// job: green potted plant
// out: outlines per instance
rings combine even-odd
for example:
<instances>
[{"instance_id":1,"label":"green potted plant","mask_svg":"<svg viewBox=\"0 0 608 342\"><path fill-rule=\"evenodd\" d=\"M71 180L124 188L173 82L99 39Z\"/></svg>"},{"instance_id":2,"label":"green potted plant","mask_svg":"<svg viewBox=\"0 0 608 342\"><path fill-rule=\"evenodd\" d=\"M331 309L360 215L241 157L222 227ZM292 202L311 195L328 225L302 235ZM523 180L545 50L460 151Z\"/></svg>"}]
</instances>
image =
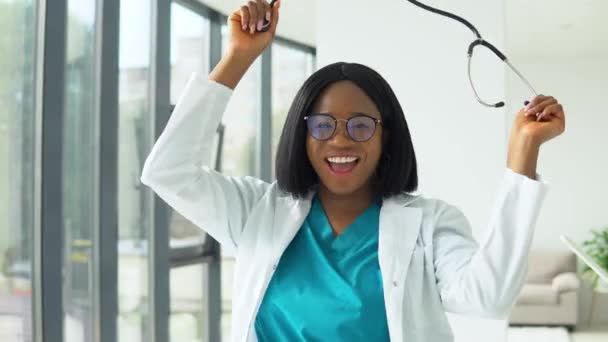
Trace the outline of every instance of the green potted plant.
<instances>
[{"instance_id":1,"label":"green potted plant","mask_svg":"<svg viewBox=\"0 0 608 342\"><path fill-rule=\"evenodd\" d=\"M608 270L608 226L597 230L592 230L592 238L583 242L583 247L588 254L604 269ZM599 292L608 293L608 284L602 281L596 273L588 266L585 264L582 270L582 275L586 277L590 282L593 289Z\"/></svg>"}]
</instances>

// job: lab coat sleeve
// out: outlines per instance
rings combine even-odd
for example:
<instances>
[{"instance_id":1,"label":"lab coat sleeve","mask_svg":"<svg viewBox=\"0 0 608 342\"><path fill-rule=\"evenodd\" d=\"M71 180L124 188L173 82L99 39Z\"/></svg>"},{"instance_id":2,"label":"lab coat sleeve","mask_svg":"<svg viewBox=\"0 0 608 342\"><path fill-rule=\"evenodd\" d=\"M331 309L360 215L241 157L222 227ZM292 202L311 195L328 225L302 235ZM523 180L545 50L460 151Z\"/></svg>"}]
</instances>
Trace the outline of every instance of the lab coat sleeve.
<instances>
[{"instance_id":1,"label":"lab coat sleeve","mask_svg":"<svg viewBox=\"0 0 608 342\"><path fill-rule=\"evenodd\" d=\"M189 81L176 106L173 113L160 137L154 145L144 164L141 181L152 189L169 205L186 218L205 231L222 244L227 244L236 248L245 222L252 209L269 187L267 183L252 177L231 177L222 175L209 167L217 129L233 91L224 85L208 79L201 74L194 74Z\"/></svg>"},{"instance_id":2,"label":"lab coat sleeve","mask_svg":"<svg viewBox=\"0 0 608 342\"><path fill-rule=\"evenodd\" d=\"M455 207L447 204L440 206L436 218L436 226L433 237L434 266L437 286L445 311L472 316L499 319L506 319L525 282L529 250L533 237L534 229L542 203L549 186L537 173L536 180L514 172L507 167L494 203L487 229L480 245L473 238L470 224L462 212Z\"/></svg>"}]
</instances>

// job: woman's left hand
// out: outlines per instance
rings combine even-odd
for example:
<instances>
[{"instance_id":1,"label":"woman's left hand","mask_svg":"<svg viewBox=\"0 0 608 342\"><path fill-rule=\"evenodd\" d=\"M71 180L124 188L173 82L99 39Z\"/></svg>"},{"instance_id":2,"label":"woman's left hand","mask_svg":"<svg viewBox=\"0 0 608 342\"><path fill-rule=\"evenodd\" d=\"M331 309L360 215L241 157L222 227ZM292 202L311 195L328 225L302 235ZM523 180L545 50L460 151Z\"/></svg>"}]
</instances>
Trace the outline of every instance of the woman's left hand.
<instances>
[{"instance_id":1,"label":"woman's left hand","mask_svg":"<svg viewBox=\"0 0 608 342\"><path fill-rule=\"evenodd\" d=\"M523 174L535 180L536 167L540 146L545 142L557 137L565 131L565 114L562 106L554 97L539 95L534 98L530 103L517 114L511 133L507 161L507 166L517 173Z\"/></svg>"},{"instance_id":2,"label":"woman's left hand","mask_svg":"<svg viewBox=\"0 0 608 342\"><path fill-rule=\"evenodd\" d=\"M515 120L512 134L514 137L521 136L521 138L527 139L539 145L560 135L565 131L565 115L563 107L554 97L550 96L538 95L530 103L519 112Z\"/></svg>"}]
</instances>

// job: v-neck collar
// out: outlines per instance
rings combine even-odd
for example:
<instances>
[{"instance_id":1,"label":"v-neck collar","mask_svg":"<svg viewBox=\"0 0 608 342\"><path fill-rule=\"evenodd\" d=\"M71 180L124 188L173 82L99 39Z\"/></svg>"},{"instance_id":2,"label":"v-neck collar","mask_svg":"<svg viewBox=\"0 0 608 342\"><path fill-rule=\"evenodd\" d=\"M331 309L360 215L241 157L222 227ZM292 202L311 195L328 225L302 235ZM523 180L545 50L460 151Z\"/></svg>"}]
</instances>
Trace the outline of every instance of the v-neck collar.
<instances>
[{"instance_id":1,"label":"v-neck collar","mask_svg":"<svg viewBox=\"0 0 608 342\"><path fill-rule=\"evenodd\" d=\"M325 211L317 194L315 194L312 201L311 211L309 217L311 227L321 241L335 250L341 250L354 247L358 241L368 240L370 235L378 237L379 218L381 203L379 199L373 202L346 227L339 235L335 235Z\"/></svg>"}]
</instances>

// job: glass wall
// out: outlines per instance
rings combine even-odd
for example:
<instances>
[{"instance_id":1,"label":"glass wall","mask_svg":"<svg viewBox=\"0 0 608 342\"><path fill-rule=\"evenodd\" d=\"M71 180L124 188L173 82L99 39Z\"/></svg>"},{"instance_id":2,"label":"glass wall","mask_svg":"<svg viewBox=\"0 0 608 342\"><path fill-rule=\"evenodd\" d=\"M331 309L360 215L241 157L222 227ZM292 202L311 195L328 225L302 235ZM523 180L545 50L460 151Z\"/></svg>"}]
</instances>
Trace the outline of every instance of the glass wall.
<instances>
[{"instance_id":1,"label":"glass wall","mask_svg":"<svg viewBox=\"0 0 608 342\"><path fill-rule=\"evenodd\" d=\"M258 124L261 114L261 60L258 58L240 81L234 91L223 117L223 123L225 127L225 133L222 166L222 173L226 175L237 176L251 175L256 177L256 167L257 159L256 152ZM227 26L222 25L222 56L225 52L227 45Z\"/></svg>"},{"instance_id":2,"label":"glass wall","mask_svg":"<svg viewBox=\"0 0 608 342\"><path fill-rule=\"evenodd\" d=\"M171 103L176 104L193 72L197 71L204 75L209 73L209 41L210 23L208 19L188 8L178 3L172 3L171 12ZM179 247L195 245L204 242L204 233L178 213L173 211L170 220L170 247Z\"/></svg>"},{"instance_id":3,"label":"glass wall","mask_svg":"<svg viewBox=\"0 0 608 342\"><path fill-rule=\"evenodd\" d=\"M256 147L258 143L259 123L261 119L261 107L262 91L261 87L262 77L261 59L258 58L240 81L234 91L224 114L222 122L225 126L224 144L222 154L222 174L232 176L257 176L256 166L259 158ZM224 341L228 341L229 333L231 328L232 276L234 265L235 251L223 246L221 250L222 256L221 262L222 284L221 288L222 298L222 316L221 320L222 328L222 337ZM222 56L225 52L228 43L227 32L227 26L223 25L221 30L222 38Z\"/></svg>"},{"instance_id":4,"label":"glass wall","mask_svg":"<svg viewBox=\"0 0 608 342\"><path fill-rule=\"evenodd\" d=\"M64 281L63 288L65 341L92 341L93 335L95 283L93 268L95 263L94 238L97 223L98 137L96 86L96 37L97 29L95 0L69 0L67 20L67 45L66 50L63 155L63 210L64 238Z\"/></svg>"},{"instance_id":5,"label":"glass wall","mask_svg":"<svg viewBox=\"0 0 608 342\"><path fill-rule=\"evenodd\" d=\"M301 48L295 48L280 41L275 41L272 46L272 69L271 73L272 77L272 152L272 176L275 180L275 167L276 151L288 111L296 94L305 81L313 72L315 62L313 54Z\"/></svg>"},{"instance_id":6,"label":"glass wall","mask_svg":"<svg viewBox=\"0 0 608 342\"><path fill-rule=\"evenodd\" d=\"M209 73L209 41L210 23L208 19L188 8L178 3L173 2L171 8L171 103L175 104L177 101L193 72L198 71L204 75Z\"/></svg>"},{"instance_id":7,"label":"glass wall","mask_svg":"<svg viewBox=\"0 0 608 342\"><path fill-rule=\"evenodd\" d=\"M151 340L148 335L150 320L149 281L148 275L149 251L149 238L153 223L153 197L151 191L144 186L139 181L144 162L151 148L154 138L154 119L151 107L150 91L151 87L151 18L152 0L130 0L120 2L119 93L118 156L118 292L118 340L122 342L142 342Z\"/></svg>"},{"instance_id":8,"label":"glass wall","mask_svg":"<svg viewBox=\"0 0 608 342\"><path fill-rule=\"evenodd\" d=\"M213 342L206 340L207 322L207 299L204 295L207 275L207 264L193 264L195 265L184 266L171 269L170 288L170 340L174 342Z\"/></svg>"},{"instance_id":9,"label":"glass wall","mask_svg":"<svg viewBox=\"0 0 608 342\"><path fill-rule=\"evenodd\" d=\"M35 172L35 149L39 141L35 133L35 104L36 26L36 0L0 0L0 90L0 202L0 271L0 341L32 341L33 241L35 206L34 200Z\"/></svg>"},{"instance_id":10,"label":"glass wall","mask_svg":"<svg viewBox=\"0 0 608 342\"><path fill-rule=\"evenodd\" d=\"M171 341L215 341L219 296L209 295L221 292L221 331L224 341L229 337L234 251L221 248L222 277L218 272L218 245L205 240L205 233L174 211L166 215L161 199L157 202L151 190L140 183L141 170L158 133L158 125L168 113L156 113L157 109L177 103L193 71L206 78L217 56L226 52L226 19L199 2L187 0L69 0L47 1L45 11L38 13L38 0L0 0L0 193L0 341L32 342L36 336L60 341L77 342L114 340L166 342L167 328ZM231 176L259 176L259 161L271 158L260 153L260 130L272 113L262 113L262 97L272 95L263 89L262 58L255 62L235 90L223 118L224 132L221 155L222 173ZM308 60L288 45L288 52L274 51L272 72L289 71L273 81L273 121L283 123L286 103L309 72ZM168 233L169 256L158 240L152 249L152 237ZM54 82L51 70L64 75L63 82ZM40 270L41 259L44 263L43 277L34 277ZM171 54L154 56L155 48ZM119 12L121 16L113 19L104 15ZM46 83L36 77L51 74ZM118 61L118 78L112 69ZM45 210L56 204L62 210ZM97 248L116 245L116 250ZM164 260L172 266L168 272ZM155 74L172 76L156 78Z\"/></svg>"},{"instance_id":11,"label":"glass wall","mask_svg":"<svg viewBox=\"0 0 608 342\"><path fill-rule=\"evenodd\" d=\"M171 8L171 55L170 59L171 69L171 103L175 104L183 92L187 83L195 71L205 75L209 74L210 52L210 20L194 9L185 6L177 2L173 2ZM170 269L170 308L169 335L171 341L197 341L206 342L207 306L203 286L208 276L206 265L201 263L187 266L174 267ZM171 210L169 221L170 247L174 249L193 247L201 247L193 250L201 254L203 244L205 240L205 233L177 212Z\"/></svg>"}]
</instances>

